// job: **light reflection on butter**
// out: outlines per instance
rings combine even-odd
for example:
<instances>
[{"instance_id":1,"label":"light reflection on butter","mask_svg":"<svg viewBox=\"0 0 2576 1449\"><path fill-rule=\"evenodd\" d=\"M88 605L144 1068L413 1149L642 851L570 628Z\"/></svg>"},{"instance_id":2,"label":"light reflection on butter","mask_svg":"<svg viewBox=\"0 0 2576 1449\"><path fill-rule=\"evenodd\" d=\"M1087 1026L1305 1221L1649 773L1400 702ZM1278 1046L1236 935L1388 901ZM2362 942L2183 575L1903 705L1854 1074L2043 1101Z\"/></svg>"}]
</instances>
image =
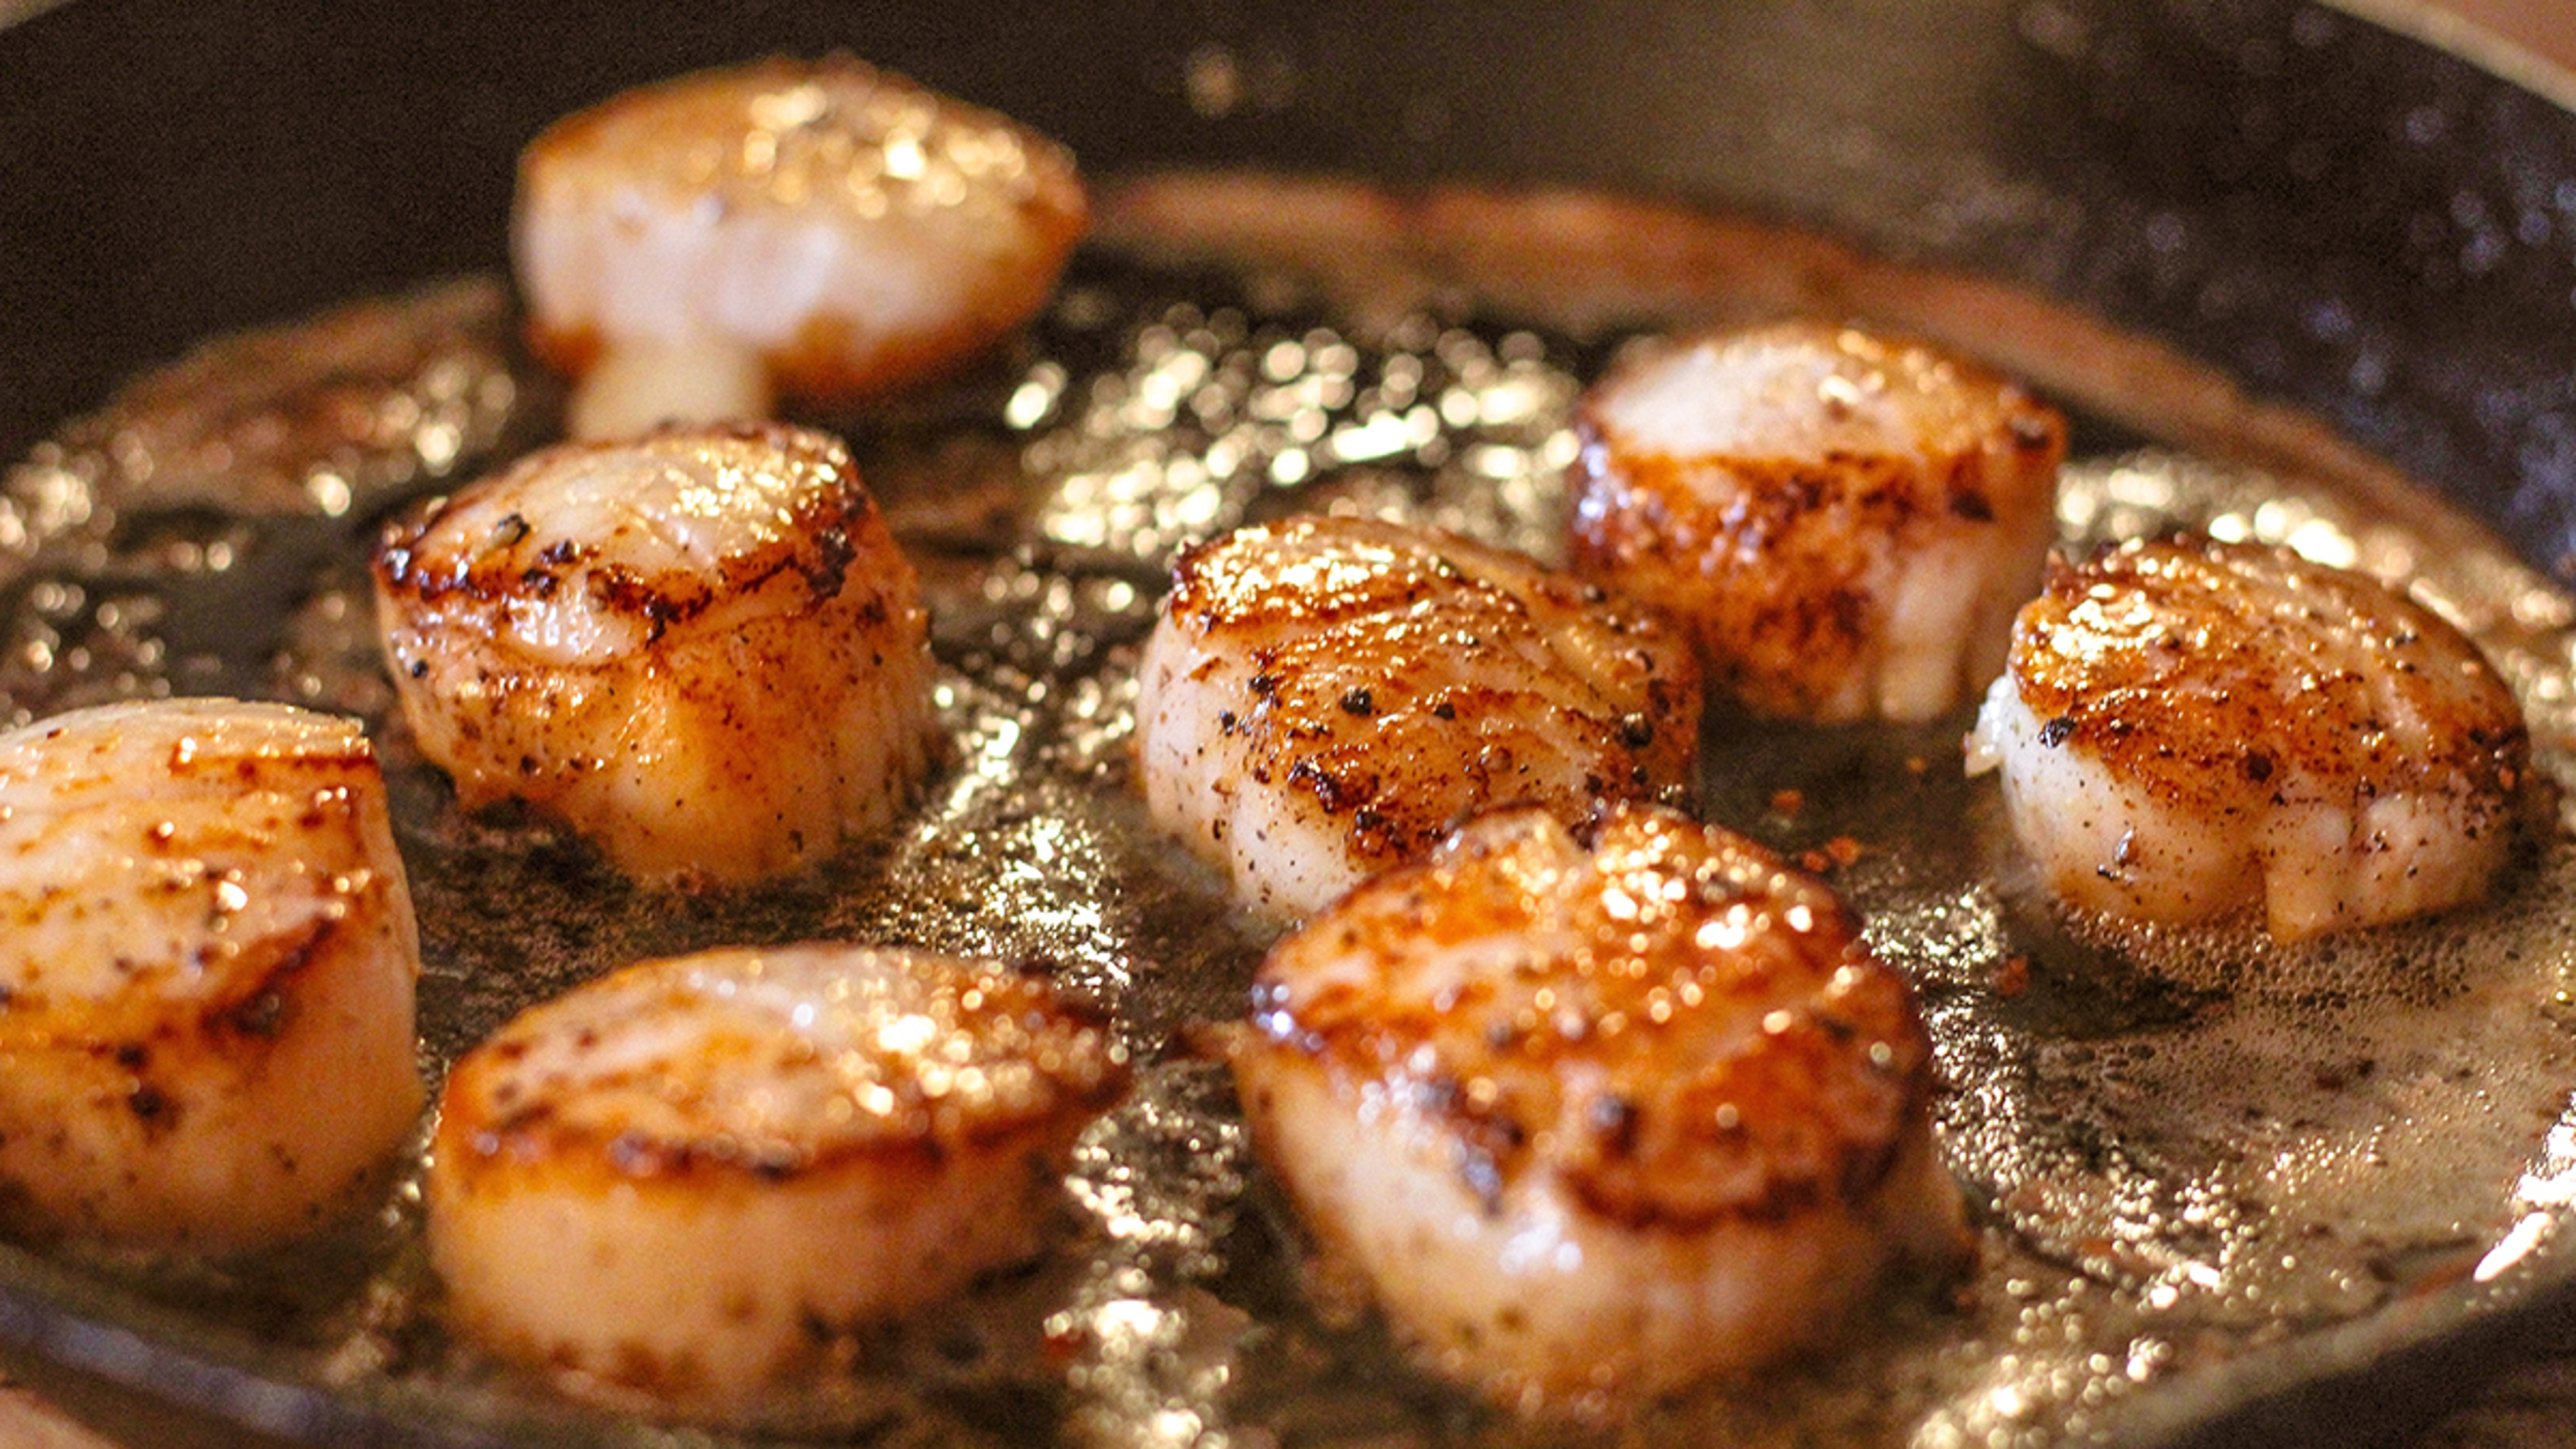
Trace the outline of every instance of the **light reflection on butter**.
<instances>
[{"instance_id":1,"label":"light reflection on butter","mask_svg":"<svg viewBox=\"0 0 2576 1449\"><path fill-rule=\"evenodd\" d=\"M1066 1305L1044 1325L1049 1341L1071 1346L1075 1358L1065 1377L1075 1401L1071 1417L1076 1442L1119 1449L1226 1449L1238 1440L1223 1416L1250 1318L1201 1286L1227 1267L1223 1252L1248 1168L1248 1141L1241 1125L1213 1110L1223 1099L1221 1071L1200 1063L1148 1074L1128 1103L1092 1128L1078 1147L1067 1187L1107 1244ZM1192 1163L1192 1171L1174 1177L1168 1165L1176 1156Z\"/></svg>"},{"instance_id":2,"label":"light reflection on butter","mask_svg":"<svg viewBox=\"0 0 2576 1449\"><path fill-rule=\"evenodd\" d=\"M1039 532L1053 542L1149 560L1244 522L1265 490L1295 491L1382 479L1353 472L1374 464L1427 470L1427 479L1404 487L1402 505L1373 494L1368 513L1486 534L1545 557L1559 545L1553 530L1512 530L1511 522L1551 518L1576 441L1565 423L1579 388L1570 369L1533 336L1515 332L1496 344L1425 318L1410 319L1366 347L1323 327L1292 334L1251 331L1238 312L1183 305L1129 338L1127 367L1096 380L1085 398L1066 400L1060 376L1031 371L1007 408L1012 425L1027 429L1065 409L1056 427L1032 440L1024 460L1031 473L1057 480L1039 515Z\"/></svg>"},{"instance_id":3,"label":"light reflection on butter","mask_svg":"<svg viewBox=\"0 0 2576 1449\"><path fill-rule=\"evenodd\" d=\"M2522 1177L2514 1193L2514 1204L2527 1210L2515 1225L2478 1263L2471 1276L2478 1283L2494 1281L2554 1236L2566 1207L2576 1203L2576 1101L2569 1110L2551 1129L2531 1170Z\"/></svg>"}]
</instances>

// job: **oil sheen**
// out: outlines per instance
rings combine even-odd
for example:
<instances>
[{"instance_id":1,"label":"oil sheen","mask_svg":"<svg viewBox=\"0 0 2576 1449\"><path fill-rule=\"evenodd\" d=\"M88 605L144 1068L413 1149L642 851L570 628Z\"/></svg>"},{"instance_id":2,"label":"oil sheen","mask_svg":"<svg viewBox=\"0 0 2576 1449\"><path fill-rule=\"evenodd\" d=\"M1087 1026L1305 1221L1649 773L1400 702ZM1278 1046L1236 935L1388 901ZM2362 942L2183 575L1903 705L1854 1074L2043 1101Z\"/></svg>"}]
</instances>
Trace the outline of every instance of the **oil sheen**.
<instances>
[{"instance_id":1,"label":"oil sheen","mask_svg":"<svg viewBox=\"0 0 2576 1449\"><path fill-rule=\"evenodd\" d=\"M424 932L423 1053L433 1074L520 1007L640 956L811 936L871 940L1027 962L1114 1015L1140 1067L1134 1096L1082 1140L1048 1256L976 1289L959 1310L851 1345L852 1376L777 1409L774 1428L915 1442L1164 1446L1738 1442L2014 1446L2157 1434L2204 1419L2320 1342L2455 1324L2567 1275L2576 1198L2575 865L2558 827L2537 831L2489 904L2432 920L2285 949L2246 929L2112 932L2063 918L2017 863L1991 782L1962 777L1964 714L1926 726L1799 729L1720 719L1704 741L1702 811L1822 869L1866 916L1870 941L1920 989L1940 1062L1939 1144L1975 1207L1980 1264L1956 1285L1900 1285L1830 1353L1578 1431L1499 1416L1406 1370L1368 1314L1307 1274L1295 1225L1258 1170L1201 1028L1239 1018L1266 928L1230 910L1221 881L1148 833L1132 773L1136 657L1178 545L1240 523L1325 507L1435 523L1550 557L1560 551L1571 405L1628 338L1733 317L1822 310L1934 335L1965 331L1961 285L1866 262L1815 240L1607 202L1462 193L1414 199L1235 178L1142 178L1104 192L1101 234L1028 340L975 378L864 417L833 417L926 583L948 755L889 839L775 887L683 897L627 884L569 834L508 812L467 815L410 746L380 671L362 557L384 515L553 436L560 393L520 355L503 286L472 277L211 344L60 430L0 486L0 708L19 721L116 696L232 691L359 716L385 757ZM2576 772L2576 605L2486 537L2293 424L2229 431L2245 411L2185 365L2024 298L2017 331L1942 339L2027 375L2079 419L2059 516L2068 548L2182 524L2280 543L2402 583L2478 637L2524 701L2545 775ZM401 1401L583 1440L588 1422L444 1336L428 1310L409 1195L374 1221L283 1261L150 1275L93 1261L115 1300L177 1305L181 1347L212 1353L242 1331L283 1346L314 1394ZM1618 250L1651 233L1668 242L1662 267Z\"/></svg>"}]
</instances>

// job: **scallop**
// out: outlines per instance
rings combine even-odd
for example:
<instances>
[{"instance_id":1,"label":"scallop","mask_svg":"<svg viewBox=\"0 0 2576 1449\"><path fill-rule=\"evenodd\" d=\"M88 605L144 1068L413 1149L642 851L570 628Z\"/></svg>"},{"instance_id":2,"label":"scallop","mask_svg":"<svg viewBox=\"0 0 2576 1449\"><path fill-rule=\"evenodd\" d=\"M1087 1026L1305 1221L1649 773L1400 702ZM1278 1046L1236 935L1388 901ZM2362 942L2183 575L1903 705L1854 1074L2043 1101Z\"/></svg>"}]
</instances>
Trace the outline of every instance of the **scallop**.
<instances>
[{"instance_id":1,"label":"scallop","mask_svg":"<svg viewBox=\"0 0 2576 1449\"><path fill-rule=\"evenodd\" d=\"M227 1253L307 1235L371 1200L417 1122L424 1095L414 1053L414 993L420 958L413 908L374 753L355 722L285 706L216 699L184 699L80 709L0 735L0 1049L0 1217L20 1235L77 1237L148 1248Z\"/></svg>"},{"instance_id":2,"label":"scallop","mask_svg":"<svg viewBox=\"0 0 2576 1449\"><path fill-rule=\"evenodd\" d=\"M1929 720L1974 699L2001 668L2014 611L2036 591L2046 550L2055 535L2054 490L2067 439L2063 417L2011 382L1924 345L1801 320L1664 347L1619 368L1594 388L1579 409L1572 561L1578 573L1611 582L1687 622L1699 643L1712 688L1759 715L1827 723Z\"/></svg>"},{"instance_id":3,"label":"scallop","mask_svg":"<svg viewBox=\"0 0 2576 1449\"><path fill-rule=\"evenodd\" d=\"M2007 674L1993 684L1970 740L1970 772L1998 771L2008 816L2024 853L2063 900L2118 920L2177 925L2257 912L2272 936L2291 940L2438 911L2482 896L2509 854L2530 747L2519 705L2472 642L2444 620L2366 576L2315 563L2283 549L2186 537L2130 543L2051 569L2045 593L2020 612Z\"/></svg>"},{"instance_id":4,"label":"scallop","mask_svg":"<svg viewBox=\"0 0 2576 1449\"><path fill-rule=\"evenodd\" d=\"M1686 797L1697 765L1699 675L1687 642L1654 615L1524 557L1451 534L1364 519L1312 517L1238 531L1184 552L1141 666L1139 749L1146 800L1157 824L1227 870L1239 896L1271 917L1305 916L1374 872L1421 857L1457 822L1479 808L1512 801L1540 802L1568 821L1583 819L1599 799Z\"/></svg>"},{"instance_id":5,"label":"scallop","mask_svg":"<svg viewBox=\"0 0 2576 1449\"><path fill-rule=\"evenodd\" d=\"M931 734L927 629L915 572L887 529L844 446L821 432L772 424L664 430L630 442L567 445L537 453L392 527L377 549L374 578L385 648L405 716L424 753L450 773L467 808L518 798L562 818L635 877L690 886L744 884L799 869L889 825L927 765Z\"/></svg>"},{"instance_id":6,"label":"scallop","mask_svg":"<svg viewBox=\"0 0 2576 1449\"><path fill-rule=\"evenodd\" d=\"M1025 1255L1037 1239L1074 1137L1124 1089L1124 1053L1098 1020L1059 1001L1043 982L988 963L846 944L816 943L762 949L734 948L632 965L527 1011L457 1063L443 1094L426 1193L428 1246L453 1323L493 1353L548 1372L565 1392L608 1404L712 1421L745 1419L814 1385L848 1354L853 1330L959 1293L981 1272Z\"/></svg>"},{"instance_id":7,"label":"scallop","mask_svg":"<svg viewBox=\"0 0 2576 1449\"><path fill-rule=\"evenodd\" d=\"M776 399L835 405L856 402L955 370L1018 328L1045 302L1087 222L1087 201L1068 153L1008 119L843 56L816 62L781 59L699 73L626 92L547 129L521 158L513 253L537 351L578 379L569 417L575 436L610 438L670 420L704 422L766 415Z\"/></svg>"},{"instance_id":8,"label":"scallop","mask_svg":"<svg viewBox=\"0 0 2576 1449\"><path fill-rule=\"evenodd\" d=\"M1276 945L1259 970L1251 1020L1231 1059L1257 1149L1293 1201L1330 1274L1356 1280L1433 1367L1521 1408L1589 1412L1762 1365L1834 1337L1898 1263L1953 1264L1966 1249L1958 1189L1939 1165L1927 1119L1933 1059L1907 984L1860 945L1857 922L1825 887L1746 839L1658 807L1621 803L1578 834L1540 810L1510 809L1471 821L1424 863L1377 877Z\"/></svg>"}]
</instances>

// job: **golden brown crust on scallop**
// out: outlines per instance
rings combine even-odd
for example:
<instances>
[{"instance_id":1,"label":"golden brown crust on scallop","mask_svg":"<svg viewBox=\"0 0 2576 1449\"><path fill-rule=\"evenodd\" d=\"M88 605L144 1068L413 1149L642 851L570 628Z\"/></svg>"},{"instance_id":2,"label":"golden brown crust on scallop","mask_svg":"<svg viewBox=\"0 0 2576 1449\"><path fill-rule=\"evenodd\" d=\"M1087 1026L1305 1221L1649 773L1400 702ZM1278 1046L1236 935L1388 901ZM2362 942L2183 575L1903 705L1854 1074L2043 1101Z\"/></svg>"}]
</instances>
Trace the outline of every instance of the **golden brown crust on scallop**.
<instances>
[{"instance_id":1,"label":"golden brown crust on scallop","mask_svg":"<svg viewBox=\"0 0 2576 1449\"><path fill-rule=\"evenodd\" d=\"M816 61L781 58L689 75L625 92L556 123L529 145L519 163L521 224L638 204L684 214L703 204L725 213L777 212L852 231L923 226L918 245L968 252L955 270L970 281L939 316L897 311L885 317L841 315L827 299L811 315L782 317L793 332L760 340L771 383L781 394L823 405L843 404L954 372L1038 312L1089 223L1088 201L1068 151L1000 114L938 93L843 54ZM527 325L531 347L546 362L575 377L587 372L603 347L595 315L553 315L541 297Z\"/></svg>"},{"instance_id":2,"label":"golden brown crust on scallop","mask_svg":"<svg viewBox=\"0 0 2576 1449\"><path fill-rule=\"evenodd\" d=\"M2045 593L2022 610L2014 636L2010 668L2022 702L2042 724L2042 744L2084 752L2165 806L2212 820L2270 808L2294 779L2302 796L2355 806L2400 793L2460 794L2500 829L2529 766L2529 735L2513 695L2466 637L2438 616L2363 575L2318 564L2283 549L2197 538L2129 542L2077 564L2052 559Z\"/></svg>"},{"instance_id":3,"label":"golden brown crust on scallop","mask_svg":"<svg viewBox=\"0 0 2576 1449\"><path fill-rule=\"evenodd\" d=\"M444 1286L448 1321L495 1354L546 1370L565 1392L621 1410L747 1427L803 1400L837 1403L858 1334L967 1289L978 1274L1029 1255L1040 1241L1076 1138L1126 1087L1126 1053L1104 1019L1059 1000L1047 984L996 963L834 941L714 950L629 966L528 1010L459 1062L445 1090L423 1199L427 1253Z\"/></svg>"},{"instance_id":4,"label":"golden brown crust on scallop","mask_svg":"<svg viewBox=\"0 0 2576 1449\"><path fill-rule=\"evenodd\" d=\"M377 604L397 691L423 753L450 772L468 809L515 796L548 810L594 839L628 873L687 884L748 880L797 868L889 823L927 763L930 667L917 578L837 438L771 423L661 429L632 441L565 445L539 452L388 529L375 558Z\"/></svg>"},{"instance_id":5,"label":"golden brown crust on scallop","mask_svg":"<svg viewBox=\"0 0 2576 1449\"><path fill-rule=\"evenodd\" d=\"M1613 806L1580 848L1533 815L1514 811L1478 820L1429 863L1371 881L1275 950L1257 979L1254 1050L1304 1053L1349 1097L1375 1081L1465 1144L1458 1168L1471 1188L1491 1199L1524 1174L1554 1174L1586 1209L1627 1227L1687 1231L1730 1220L1761 1220L1866 1198L1925 1120L1933 1066L1907 984L1859 945L1858 924L1826 888L1747 840L1655 807ZM1439 954L1476 955L1483 965L1457 974L1437 970ZM1333 970L1332 956L1367 963Z\"/></svg>"},{"instance_id":6,"label":"golden brown crust on scallop","mask_svg":"<svg viewBox=\"0 0 2576 1449\"><path fill-rule=\"evenodd\" d=\"M268 704L181 698L94 707L0 734L0 1107L0 1219L14 1235L85 1235L144 1246L228 1250L272 1243L316 1228L382 1182L422 1100L413 1057L413 989L420 959L412 907L373 751L354 721Z\"/></svg>"},{"instance_id":7,"label":"golden brown crust on scallop","mask_svg":"<svg viewBox=\"0 0 2576 1449\"><path fill-rule=\"evenodd\" d=\"M1768 433L1749 429L1722 447L1684 453L1616 421L1620 393L1656 357L1605 380L1577 411L1572 566L1663 607L1696 633L1712 689L1732 694L1760 715L1834 720L1870 712L1854 695L1879 668L1903 566L1934 543L1965 539L2005 570L2031 567L2053 526L2049 502L2067 441L2060 414L1996 374L1911 343L1884 341L1814 323L1790 323L1701 346L1775 349L1826 357L1854 395L1898 396L1902 442L1851 421L1855 411L1807 395L1776 400L1789 417ZM1998 644L2011 602L1989 612ZM1960 682L1960 698L1982 686L1989 670Z\"/></svg>"},{"instance_id":8,"label":"golden brown crust on scallop","mask_svg":"<svg viewBox=\"0 0 2576 1449\"><path fill-rule=\"evenodd\" d=\"M439 1156L467 1192L479 1174L496 1172L525 1187L528 1172L579 1179L688 1182L693 1192L732 1178L754 1190L863 1163L870 1174L906 1173L932 1184L950 1153L1023 1143L1051 1148L1124 1093L1127 1074L1104 1017L1060 1000L1044 981L995 967L916 952L804 947L782 953L843 950L892 983L829 995L816 982L802 1027L782 1011L743 1010L688 1038L682 1053L636 1047L672 1020L718 1013L734 991L721 967L695 980L700 964L761 953L745 951L640 964L575 994L524 1012L457 1064L443 1093Z\"/></svg>"},{"instance_id":9,"label":"golden brown crust on scallop","mask_svg":"<svg viewBox=\"0 0 2576 1449\"><path fill-rule=\"evenodd\" d=\"M572 466L582 454L666 450L674 457L697 451L710 440L774 450L777 468L810 473L825 484L801 495L796 515L780 520L762 549L725 554L715 575L689 568L646 577L617 562L601 563L599 541L546 534L521 525L466 552L438 535L457 500L439 498L388 529L376 553L376 571L383 589L444 610L489 610L496 626L530 593L546 599L568 586L584 591L593 609L639 622L653 642L720 605L736 605L774 589L791 592L771 608L809 607L839 597L852 583L849 566L865 541L885 535L885 527L843 443L822 432L772 422L662 428L640 440L562 444L519 459L491 487L508 491L525 478ZM888 604L882 597L871 604L881 617Z\"/></svg>"},{"instance_id":10,"label":"golden brown crust on scallop","mask_svg":"<svg viewBox=\"0 0 2576 1449\"><path fill-rule=\"evenodd\" d=\"M1192 678L1228 680L1230 697L1205 732L1221 743L1210 769L1297 794L1308 807L1340 822L1349 856L1373 869L1419 857L1474 808L1534 799L1566 819L1580 818L1598 798L1659 798L1687 791L1696 763L1700 687L1691 651L1660 618L1593 585L1543 570L1530 560L1458 536L1359 520L1313 518L1242 531L1184 551L1175 564L1165 620L1210 656ZM1565 789L1570 760L1580 777Z\"/></svg>"}]
</instances>

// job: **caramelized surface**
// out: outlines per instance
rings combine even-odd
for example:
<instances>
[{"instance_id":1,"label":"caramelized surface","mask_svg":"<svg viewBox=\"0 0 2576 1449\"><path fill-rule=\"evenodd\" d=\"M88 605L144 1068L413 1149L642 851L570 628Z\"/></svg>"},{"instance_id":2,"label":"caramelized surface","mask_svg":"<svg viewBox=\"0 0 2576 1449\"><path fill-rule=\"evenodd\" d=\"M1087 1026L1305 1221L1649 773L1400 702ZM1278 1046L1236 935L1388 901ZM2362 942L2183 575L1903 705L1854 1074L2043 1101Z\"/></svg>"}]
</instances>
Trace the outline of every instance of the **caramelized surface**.
<instances>
[{"instance_id":1,"label":"caramelized surface","mask_svg":"<svg viewBox=\"0 0 2576 1449\"><path fill-rule=\"evenodd\" d=\"M1281 1049L1316 1056L1353 1099L1379 1081L1469 1147L1464 1173L1506 1191L1527 1175L1558 1179L1583 1208L1630 1229L1698 1230L1731 1220L1788 1218L1876 1188L1908 1127L1920 1131L1930 1085L1930 1052L1901 977L1866 956L1856 922L1827 888L1752 843L1664 813L1625 806L1608 814L1583 847L1542 815L1486 816L1427 863L1344 901L1269 957L1255 985L1253 1026Z\"/></svg>"},{"instance_id":2,"label":"caramelized surface","mask_svg":"<svg viewBox=\"0 0 2576 1449\"><path fill-rule=\"evenodd\" d=\"M1684 640L1658 617L1593 586L1464 537L1361 519L1306 518L1233 532L1180 553L1160 623L1140 665L1139 744L1147 801L1161 825L1225 866L1255 908L1290 917L1312 912L1362 878L1419 856L1477 809L1528 801L1572 823L1603 800L1686 796L1695 763L1700 717L1699 673Z\"/></svg>"}]
</instances>

